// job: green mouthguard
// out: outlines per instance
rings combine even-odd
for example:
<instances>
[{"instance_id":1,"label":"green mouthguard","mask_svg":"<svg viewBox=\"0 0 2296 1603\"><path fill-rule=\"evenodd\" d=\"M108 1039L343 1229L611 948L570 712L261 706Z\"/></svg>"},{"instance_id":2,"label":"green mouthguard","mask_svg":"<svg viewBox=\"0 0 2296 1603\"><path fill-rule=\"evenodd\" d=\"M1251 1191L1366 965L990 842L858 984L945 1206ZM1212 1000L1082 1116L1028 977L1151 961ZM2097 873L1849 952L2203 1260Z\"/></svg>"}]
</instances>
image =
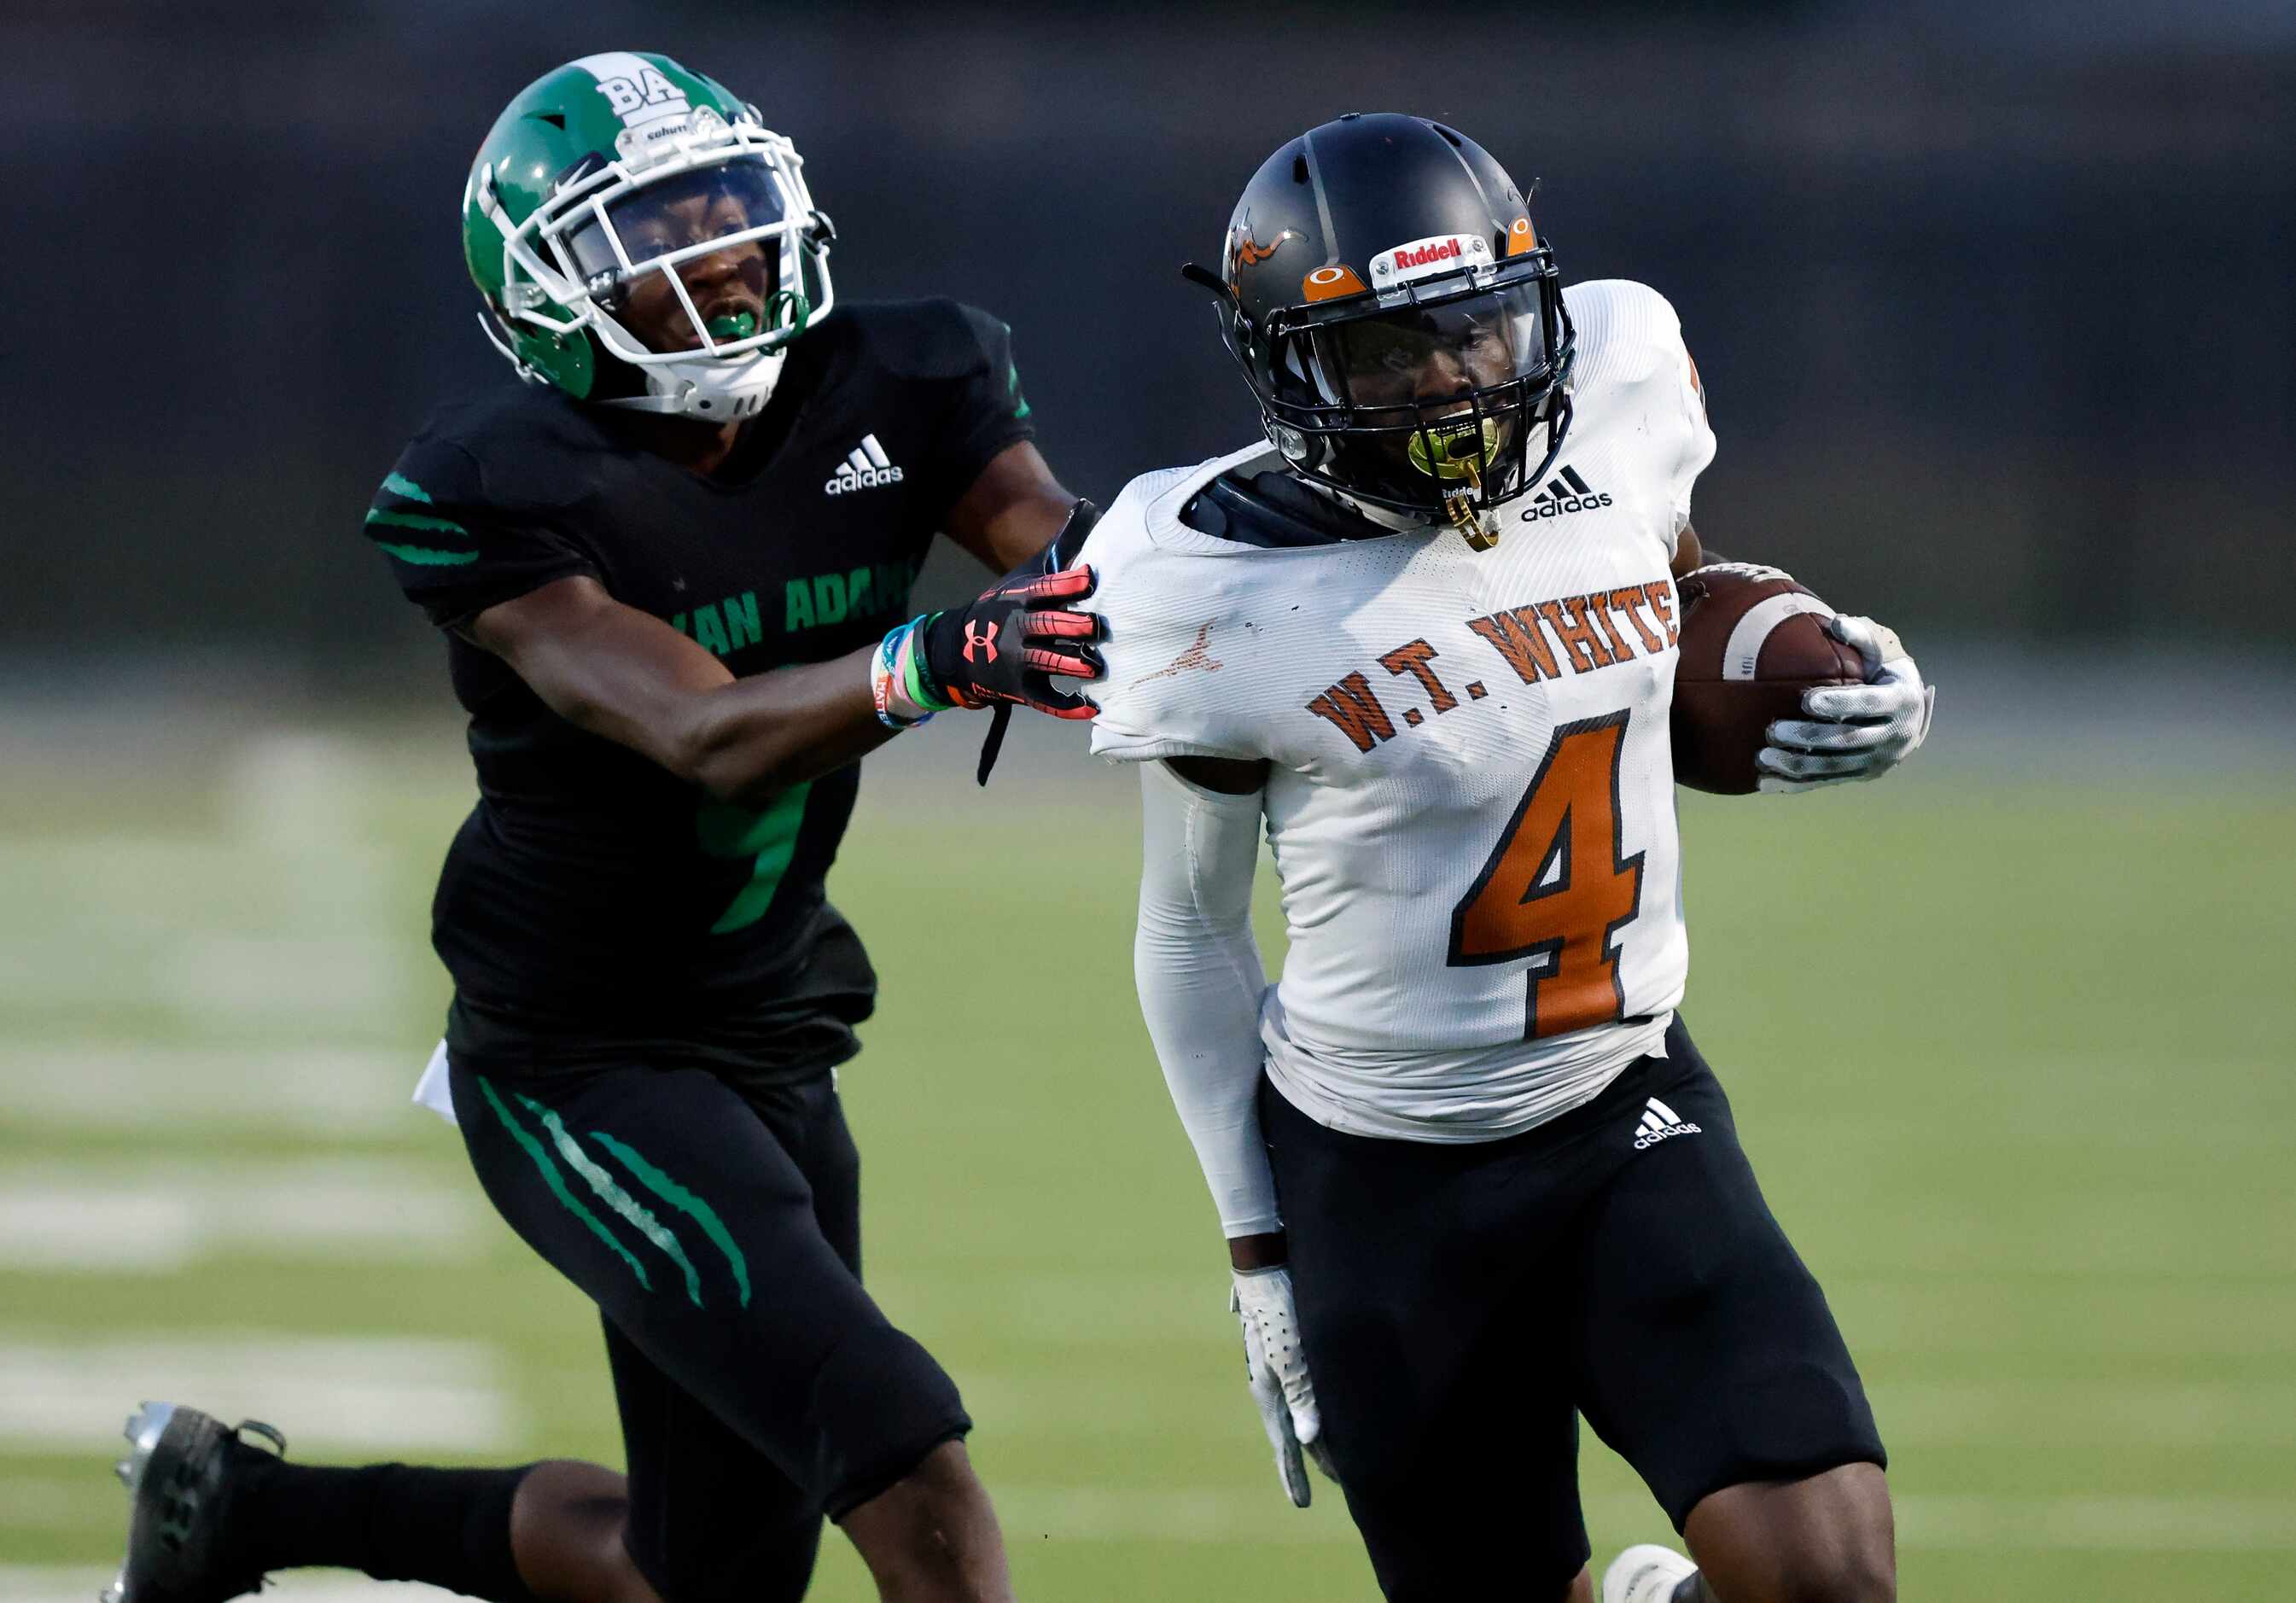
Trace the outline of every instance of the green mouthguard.
<instances>
[{"instance_id":1,"label":"green mouthguard","mask_svg":"<svg viewBox=\"0 0 2296 1603\"><path fill-rule=\"evenodd\" d=\"M707 325L708 333L713 341L724 342L750 337L758 331L758 320L754 313L745 310L741 312L710 317Z\"/></svg>"}]
</instances>

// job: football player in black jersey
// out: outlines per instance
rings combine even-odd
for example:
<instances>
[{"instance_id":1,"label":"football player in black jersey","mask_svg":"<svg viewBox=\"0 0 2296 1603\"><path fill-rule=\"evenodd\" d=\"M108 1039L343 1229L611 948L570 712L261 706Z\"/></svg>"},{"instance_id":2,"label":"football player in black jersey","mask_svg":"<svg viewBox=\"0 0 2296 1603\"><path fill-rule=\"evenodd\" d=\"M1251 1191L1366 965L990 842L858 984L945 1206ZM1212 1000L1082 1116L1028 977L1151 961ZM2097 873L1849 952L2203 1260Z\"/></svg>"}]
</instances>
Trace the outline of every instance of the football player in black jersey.
<instances>
[{"instance_id":1,"label":"football player in black jersey","mask_svg":"<svg viewBox=\"0 0 2296 1603\"><path fill-rule=\"evenodd\" d=\"M626 1441L627 1475L564 1460L498 1470L291 1465L192 1409L150 1403L129 1425L133 1517L121 1603L205 1603L253 1591L268 1570L324 1563L499 1599L795 1599L807 1590L824 1514L842 1525L889 1599L995 1599L1011 1596L998 1527L962 1443L971 1424L945 1371L878 1310L859 1283L857 1163L832 1081L873 1004L875 974L823 886L854 804L860 755L943 708L1004 703L1088 718L1092 705L1047 676L1096 677L1089 573L1034 560L1088 516L1038 456L1003 325L950 300L832 308L829 219L812 206L794 150L718 84L660 56L610 53L570 62L514 99L481 147L464 199L465 247L489 334L529 382L439 413L403 452L365 522L406 595L445 630L481 794L450 849L434 901L433 942L454 978L442 1076L480 1180L505 1220L600 1306ZM963 610L908 620L910 584L936 530L1000 572L1031 567Z\"/></svg>"}]
</instances>

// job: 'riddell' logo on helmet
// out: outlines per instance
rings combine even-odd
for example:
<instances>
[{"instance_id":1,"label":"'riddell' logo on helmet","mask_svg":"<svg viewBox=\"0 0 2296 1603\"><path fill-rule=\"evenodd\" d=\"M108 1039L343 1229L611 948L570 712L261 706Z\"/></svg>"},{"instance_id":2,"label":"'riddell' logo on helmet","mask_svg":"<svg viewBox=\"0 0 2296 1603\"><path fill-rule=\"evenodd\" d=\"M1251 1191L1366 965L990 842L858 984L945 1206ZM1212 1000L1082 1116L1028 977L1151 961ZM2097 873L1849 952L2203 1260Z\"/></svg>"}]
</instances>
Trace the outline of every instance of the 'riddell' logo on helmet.
<instances>
[{"instance_id":1,"label":"'riddell' logo on helmet","mask_svg":"<svg viewBox=\"0 0 2296 1603\"><path fill-rule=\"evenodd\" d=\"M1452 234L1429 237L1392 246L1374 260L1373 270L1378 287L1383 288L1440 274L1457 271L1463 267L1488 267L1491 259L1489 243L1478 236Z\"/></svg>"}]
</instances>

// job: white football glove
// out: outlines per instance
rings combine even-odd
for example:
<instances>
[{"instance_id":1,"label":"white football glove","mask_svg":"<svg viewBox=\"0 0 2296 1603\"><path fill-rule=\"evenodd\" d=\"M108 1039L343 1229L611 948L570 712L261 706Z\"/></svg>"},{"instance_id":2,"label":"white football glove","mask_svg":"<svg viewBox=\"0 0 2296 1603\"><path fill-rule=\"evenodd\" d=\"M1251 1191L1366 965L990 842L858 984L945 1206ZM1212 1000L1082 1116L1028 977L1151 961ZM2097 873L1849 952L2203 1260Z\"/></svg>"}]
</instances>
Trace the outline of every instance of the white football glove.
<instances>
[{"instance_id":1,"label":"white football glove","mask_svg":"<svg viewBox=\"0 0 2296 1603\"><path fill-rule=\"evenodd\" d=\"M1308 1508L1313 1494L1302 1456L1312 1457L1325 1476L1337 1481L1321 1432L1320 1418L1300 1336L1289 1269L1282 1266L1265 1270L1232 1271L1230 1310L1240 1317L1247 1362L1247 1380L1270 1442L1283 1489L1294 1507Z\"/></svg>"},{"instance_id":2,"label":"white football glove","mask_svg":"<svg viewBox=\"0 0 2296 1603\"><path fill-rule=\"evenodd\" d=\"M1936 695L1893 630L1866 617L1838 615L1824 621L1827 634L1858 651L1865 662L1865 685L1808 689L1802 699L1807 719L1775 721L1767 730L1768 743L1756 756L1759 790L1765 793L1796 793L1838 784L1879 778L1921 745L1928 732Z\"/></svg>"}]
</instances>

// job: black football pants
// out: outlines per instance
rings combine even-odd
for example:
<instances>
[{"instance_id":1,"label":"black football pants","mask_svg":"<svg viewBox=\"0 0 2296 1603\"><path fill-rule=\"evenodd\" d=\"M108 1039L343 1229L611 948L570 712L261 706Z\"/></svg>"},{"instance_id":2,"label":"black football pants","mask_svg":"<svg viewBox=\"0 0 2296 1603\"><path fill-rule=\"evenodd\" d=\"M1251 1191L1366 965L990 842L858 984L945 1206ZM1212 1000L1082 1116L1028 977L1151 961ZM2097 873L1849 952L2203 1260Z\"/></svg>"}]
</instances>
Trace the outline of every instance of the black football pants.
<instances>
[{"instance_id":1,"label":"black football pants","mask_svg":"<svg viewBox=\"0 0 2296 1603\"><path fill-rule=\"evenodd\" d=\"M1340 1134L1304 1115L1263 1079L1259 1108L1285 1221L1302 1337L1328 1443L1386 1597L1398 1600L1488 1596L1490 1576L1509 1576L1508 1596L1557 1598L1589 1556L1575 1475L1578 1415L1637 1469L1677 1528L1705 1494L1749 1480L1798 1478L1853 1461L1886 1462L1860 1381L1824 1299L1760 1196L1721 1088L1677 1021L1659 1055L1636 1061L1591 1102L1522 1135L1482 1144L1438 1145Z\"/></svg>"},{"instance_id":2,"label":"black football pants","mask_svg":"<svg viewBox=\"0 0 2296 1603\"><path fill-rule=\"evenodd\" d=\"M455 1066L451 1089L470 1156L490 1201L522 1238L601 1308L626 1446L631 1558L667 1603L797 1599L813 1571L824 1515L836 1518L905 1476L935 1447L971 1429L953 1382L923 1349L888 1321L860 1285L858 1158L828 1073L798 1085L734 1088L707 1071L632 1066L533 1079L485 1076Z\"/></svg>"}]
</instances>

